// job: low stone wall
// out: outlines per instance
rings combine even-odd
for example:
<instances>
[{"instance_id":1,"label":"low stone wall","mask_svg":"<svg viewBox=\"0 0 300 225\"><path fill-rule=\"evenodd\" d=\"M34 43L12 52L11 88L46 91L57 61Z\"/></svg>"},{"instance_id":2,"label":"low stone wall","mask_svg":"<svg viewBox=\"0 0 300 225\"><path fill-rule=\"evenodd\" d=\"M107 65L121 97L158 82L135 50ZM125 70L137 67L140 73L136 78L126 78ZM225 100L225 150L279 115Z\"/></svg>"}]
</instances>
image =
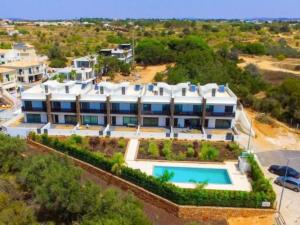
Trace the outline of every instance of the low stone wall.
<instances>
[{"instance_id":1,"label":"low stone wall","mask_svg":"<svg viewBox=\"0 0 300 225\"><path fill-rule=\"evenodd\" d=\"M209 218L220 219L228 219L234 217L244 217L263 216L267 216L274 215L275 210L271 209L261 209L241 208L219 207L191 206L178 205L153 193L146 190L136 185L91 165L70 156L66 156L73 161L75 165L79 166L83 169L99 177L108 183L119 187L123 190L128 190L132 192L139 198L155 206L165 210L170 213L178 217L188 219L192 219L209 220ZM44 152L57 154L65 158L65 154L41 144L31 140L27 140L28 144L32 145L38 150Z\"/></svg>"}]
</instances>

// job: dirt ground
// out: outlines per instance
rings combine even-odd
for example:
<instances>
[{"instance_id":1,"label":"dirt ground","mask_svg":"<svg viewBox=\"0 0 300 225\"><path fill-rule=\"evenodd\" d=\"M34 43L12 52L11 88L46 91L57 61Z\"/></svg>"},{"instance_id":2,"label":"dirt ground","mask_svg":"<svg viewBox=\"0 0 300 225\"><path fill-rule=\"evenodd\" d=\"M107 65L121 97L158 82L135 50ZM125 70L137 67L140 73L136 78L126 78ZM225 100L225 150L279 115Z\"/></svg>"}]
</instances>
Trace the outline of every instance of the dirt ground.
<instances>
[{"instance_id":1,"label":"dirt ground","mask_svg":"<svg viewBox=\"0 0 300 225\"><path fill-rule=\"evenodd\" d=\"M247 114L249 119L252 119L253 123L253 127L256 133L256 137L253 140L259 149L264 150L276 150L280 149L299 150L300 148L300 136L299 132L278 121L274 120L272 125L259 122L255 118L259 113L249 109L246 109Z\"/></svg>"},{"instance_id":2,"label":"dirt ground","mask_svg":"<svg viewBox=\"0 0 300 225\"><path fill-rule=\"evenodd\" d=\"M281 61L269 56L255 56L244 55L240 56L240 58L243 62L238 64L239 67L243 68L247 65L251 63L256 65L261 71L263 75L266 80L272 83L280 83L284 78L289 77L295 77L300 79L300 71L295 69L296 67L300 65L300 59L287 58Z\"/></svg>"},{"instance_id":3,"label":"dirt ground","mask_svg":"<svg viewBox=\"0 0 300 225\"><path fill-rule=\"evenodd\" d=\"M267 216L263 217L252 217L246 218L242 217L236 218L232 218L228 219L228 225L270 225L274 224L274 220L272 216Z\"/></svg>"},{"instance_id":4,"label":"dirt ground","mask_svg":"<svg viewBox=\"0 0 300 225\"><path fill-rule=\"evenodd\" d=\"M164 72L169 64L162 64L164 65L146 66L148 67L136 66L136 67L129 76L124 76L119 73L115 76L114 81L117 82L127 81L133 83L137 83L141 84L153 82L155 74L159 72Z\"/></svg>"}]
</instances>

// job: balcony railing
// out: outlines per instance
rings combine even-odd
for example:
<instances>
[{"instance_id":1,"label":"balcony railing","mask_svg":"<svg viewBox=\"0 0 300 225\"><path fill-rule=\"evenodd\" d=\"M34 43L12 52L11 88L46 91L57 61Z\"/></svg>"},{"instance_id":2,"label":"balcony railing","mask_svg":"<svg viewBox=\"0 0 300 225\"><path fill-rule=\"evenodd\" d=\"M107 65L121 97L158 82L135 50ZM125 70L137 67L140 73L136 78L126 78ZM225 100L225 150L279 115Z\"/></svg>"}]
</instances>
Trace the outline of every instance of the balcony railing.
<instances>
[{"instance_id":1,"label":"balcony railing","mask_svg":"<svg viewBox=\"0 0 300 225\"><path fill-rule=\"evenodd\" d=\"M235 117L235 112L206 112L206 116L221 117Z\"/></svg>"},{"instance_id":2,"label":"balcony railing","mask_svg":"<svg viewBox=\"0 0 300 225\"><path fill-rule=\"evenodd\" d=\"M76 108L51 108L51 111L54 112L69 112L76 113Z\"/></svg>"},{"instance_id":3,"label":"balcony railing","mask_svg":"<svg viewBox=\"0 0 300 225\"><path fill-rule=\"evenodd\" d=\"M92 109L82 108L80 109L81 113L102 113L102 114L106 113L106 109Z\"/></svg>"},{"instance_id":4,"label":"balcony railing","mask_svg":"<svg viewBox=\"0 0 300 225\"><path fill-rule=\"evenodd\" d=\"M28 107L22 106L22 111L26 111L37 112L45 112L46 110L46 108L44 107L39 108L33 107Z\"/></svg>"},{"instance_id":5,"label":"balcony railing","mask_svg":"<svg viewBox=\"0 0 300 225\"><path fill-rule=\"evenodd\" d=\"M170 115L170 111L142 111L142 114L145 115Z\"/></svg>"},{"instance_id":6,"label":"balcony railing","mask_svg":"<svg viewBox=\"0 0 300 225\"><path fill-rule=\"evenodd\" d=\"M191 116L202 116L202 112L194 112L196 111L188 112L181 112L175 111L174 114L175 115Z\"/></svg>"},{"instance_id":7,"label":"balcony railing","mask_svg":"<svg viewBox=\"0 0 300 225\"><path fill-rule=\"evenodd\" d=\"M111 112L111 114L137 114L137 110L120 110L112 109Z\"/></svg>"}]
</instances>

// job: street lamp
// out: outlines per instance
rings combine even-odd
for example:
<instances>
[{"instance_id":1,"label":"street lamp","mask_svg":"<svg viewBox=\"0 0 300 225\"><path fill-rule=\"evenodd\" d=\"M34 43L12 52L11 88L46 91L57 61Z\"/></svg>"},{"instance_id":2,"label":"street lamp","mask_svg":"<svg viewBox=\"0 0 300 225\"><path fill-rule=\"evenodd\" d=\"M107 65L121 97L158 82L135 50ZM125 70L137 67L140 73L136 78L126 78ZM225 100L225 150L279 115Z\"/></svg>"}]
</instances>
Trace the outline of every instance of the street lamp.
<instances>
[{"instance_id":1,"label":"street lamp","mask_svg":"<svg viewBox=\"0 0 300 225\"><path fill-rule=\"evenodd\" d=\"M250 147L251 133L252 133L251 130L252 132L252 127L253 119L251 119L250 127L248 137L247 151L249 152L251 150L249 149Z\"/></svg>"}]
</instances>

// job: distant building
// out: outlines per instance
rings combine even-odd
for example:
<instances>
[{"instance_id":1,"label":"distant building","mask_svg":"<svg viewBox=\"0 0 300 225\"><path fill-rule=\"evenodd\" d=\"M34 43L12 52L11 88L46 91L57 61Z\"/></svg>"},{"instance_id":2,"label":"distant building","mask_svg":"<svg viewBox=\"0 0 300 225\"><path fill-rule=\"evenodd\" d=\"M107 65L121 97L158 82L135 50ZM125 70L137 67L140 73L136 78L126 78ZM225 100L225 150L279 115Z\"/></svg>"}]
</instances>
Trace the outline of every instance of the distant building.
<instances>
[{"instance_id":1,"label":"distant building","mask_svg":"<svg viewBox=\"0 0 300 225\"><path fill-rule=\"evenodd\" d=\"M89 55L91 56L86 56L74 59L73 62L73 67L76 68L93 68L94 66L97 62L97 56L95 55Z\"/></svg>"},{"instance_id":2,"label":"distant building","mask_svg":"<svg viewBox=\"0 0 300 225\"><path fill-rule=\"evenodd\" d=\"M30 59L28 60L36 59L37 57L37 56L34 46L31 45L26 43L14 43L13 45L13 49L19 51L21 59Z\"/></svg>"},{"instance_id":3,"label":"distant building","mask_svg":"<svg viewBox=\"0 0 300 225\"><path fill-rule=\"evenodd\" d=\"M5 64L12 62L19 61L21 59L19 51L12 49L0 49L0 65Z\"/></svg>"},{"instance_id":4,"label":"distant building","mask_svg":"<svg viewBox=\"0 0 300 225\"><path fill-rule=\"evenodd\" d=\"M68 67L61 69L57 70L54 76L61 74L63 74L65 78L66 81L74 80L79 82L86 81L93 81L95 78L95 74L93 68L83 68L85 67L79 68ZM72 77L73 72L75 75L75 77Z\"/></svg>"},{"instance_id":5,"label":"distant building","mask_svg":"<svg viewBox=\"0 0 300 225\"><path fill-rule=\"evenodd\" d=\"M9 92L15 91L17 87L16 69L8 68L6 68L0 67L0 87L4 89Z\"/></svg>"},{"instance_id":6,"label":"distant building","mask_svg":"<svg viewBox=\"0 0 300 225\"><path fill-rule=\"evenodd\" d=\"M17 72L17 81L21 82L22 83L31 83L39 81L41 81L46 74L46 69L45 65L41 62L37 60L24 60L20 61L17 61L5 64L5 65L0 66L0 68L6 68L15 69Z\"/></svg>"},{"instance_id":7,"label":"distant building","mask_svg":"<svg viewBox=\"0 0 300 225\"><path fill-rule=\"evenodd\" d=\"M116 57L117 59L126 63L130 63L133 59L133 53L132 49L131 44L119 44L117 48L109 49L101 49L100 51L100 55L107 57Z\"/></svg>"}]
</instances>

